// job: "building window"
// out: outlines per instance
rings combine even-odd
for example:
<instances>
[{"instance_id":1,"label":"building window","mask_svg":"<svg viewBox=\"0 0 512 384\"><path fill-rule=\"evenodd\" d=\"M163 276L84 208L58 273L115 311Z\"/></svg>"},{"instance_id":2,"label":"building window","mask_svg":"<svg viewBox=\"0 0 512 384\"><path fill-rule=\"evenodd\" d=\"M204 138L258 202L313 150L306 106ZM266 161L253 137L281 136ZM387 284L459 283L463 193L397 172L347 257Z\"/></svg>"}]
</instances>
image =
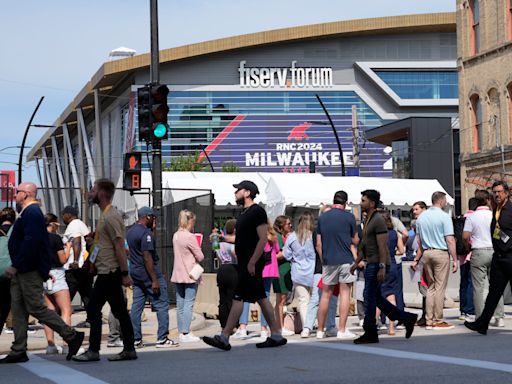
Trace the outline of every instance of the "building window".
<instances>
[{"instance_id":1,"label":"building window","mask_svg":"<svg viewBox=\"0 0 512 384\"><path fill-rule=\"evenodd\" d=\"M393 178L400 178L407 179L411 177L410 170L410 157L408 140L400 140L398 141L393 141L392 144L393 173Z\"/></svg>"},{"instance_id":2,"label":"building window","mask_svg":"<svg viewBox=\"0 0 512 384\"><path fill-rule=\"evenodd\" d=\"M458 75L456 71L440 71L420 70L416 71L384 70L377 70L373 71L402 99L454 99L458 98Z\"/></svg>"},{"instance_id":3,"label":"building window","mask_svg":"<svg viewBox=\"0 0 512 384\"><path fill-rule=\"evenodd\" d=\"M479 96L475 94L471 97L472 119L471 123L472 127L473 147L473 152L478 152L482 150L483 146L483 135L482 112L482 106L481 101Z\"/></svg>"},{"instance_id":4,"label":"building window","mask_svg":"<svg viewBox=\"0 0 512 384\"><path fill-rule=\"evenodd\" d=\"M480 17L479 0L470 0L470 22L471 26L470 37L470 51L473 56L479 52L480 52Z\"/></svg>"}]
</instances>

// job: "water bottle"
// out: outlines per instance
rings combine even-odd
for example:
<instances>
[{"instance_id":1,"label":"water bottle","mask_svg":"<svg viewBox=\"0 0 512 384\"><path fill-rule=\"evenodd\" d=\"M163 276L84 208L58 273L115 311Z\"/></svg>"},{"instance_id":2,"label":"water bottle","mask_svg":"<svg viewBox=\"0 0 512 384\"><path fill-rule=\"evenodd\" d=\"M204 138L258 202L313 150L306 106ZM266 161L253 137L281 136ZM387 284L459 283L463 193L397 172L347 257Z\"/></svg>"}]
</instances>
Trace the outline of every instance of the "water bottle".
<instances>
[{"instance_id":1,"label":"water bottle","mask_svg":"<svg viewBox=\"0 0 512 384\"><path fill-rule=\"evenodd\" d=\"M218 233L215 231L212 236L212 249L215 251L220 250L219 237Z\"/></svg>"}]
</instances>

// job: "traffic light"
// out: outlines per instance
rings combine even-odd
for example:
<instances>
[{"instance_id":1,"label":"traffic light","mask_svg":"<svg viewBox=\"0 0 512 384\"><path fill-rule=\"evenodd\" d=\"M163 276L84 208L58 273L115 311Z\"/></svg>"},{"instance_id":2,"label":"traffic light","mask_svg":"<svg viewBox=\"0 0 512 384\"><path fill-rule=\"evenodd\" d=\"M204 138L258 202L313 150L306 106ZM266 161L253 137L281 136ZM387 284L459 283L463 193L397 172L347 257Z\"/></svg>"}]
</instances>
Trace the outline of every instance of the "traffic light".
<instances>
[{"instance_id":1,"label":"traffic light","mask_svg":"<svg viewBox=\"0 0 512 384\"><path fill-rule=\"evenodd\" d=\"M156 84L151 86L151 108L152 138L154 141L167 140L169 128L168 123L168 116L169 108L167 104L167 96L169 93L169 88L165 85Z\"/></svg>"},{"instance_id":2,"label":"traffic light","mask_svg":"<svg viewBox=\"0 0 512 384\"><path fill-rule=\"evenodd\" d=\"M152 124L151 120L152 116L151 109L151 90L149 86L145 86L137 89L138 116L139 141L146 142L150 141L151 139Z\"/></svg>"},{"instance_id":3,"label":"traffic light","mask_svg":"<svg viewBox=\"0 0 512 384\"><path fill-rule=\"evenodd\" d=\"M126 153L125 155L123 171L123 190L134 191L141 189L141 183L142 155L139 151L135 153Z\"/></svg>"}]
</instances>

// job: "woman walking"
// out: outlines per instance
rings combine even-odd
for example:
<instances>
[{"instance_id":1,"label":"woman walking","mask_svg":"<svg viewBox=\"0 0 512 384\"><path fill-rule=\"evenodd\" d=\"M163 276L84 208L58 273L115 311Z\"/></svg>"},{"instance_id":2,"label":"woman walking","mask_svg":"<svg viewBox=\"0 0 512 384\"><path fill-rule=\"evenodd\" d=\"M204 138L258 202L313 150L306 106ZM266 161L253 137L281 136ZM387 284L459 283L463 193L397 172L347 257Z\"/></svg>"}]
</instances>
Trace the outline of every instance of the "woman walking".
<instances>
[{"instance_id":1,"label":"woman walking","mask_svg":"<svg viewBox=\"0 0 512 384\"><path fill-rule=\"evenodd\" d=\"M182 210L179 214L178 224L179 230L173 235L174 263L173 272L171 278L171 282L175 283L176 289L176 308L179 337L179 343L195 342L199 342L200 338L193 335L190 331L190 325L192 320L193 308L200 278L196 281L190 277L191 270L205 258L193 232L196 219L196 215L192 212L188 210Z\"/></svg>"}]
</instances>

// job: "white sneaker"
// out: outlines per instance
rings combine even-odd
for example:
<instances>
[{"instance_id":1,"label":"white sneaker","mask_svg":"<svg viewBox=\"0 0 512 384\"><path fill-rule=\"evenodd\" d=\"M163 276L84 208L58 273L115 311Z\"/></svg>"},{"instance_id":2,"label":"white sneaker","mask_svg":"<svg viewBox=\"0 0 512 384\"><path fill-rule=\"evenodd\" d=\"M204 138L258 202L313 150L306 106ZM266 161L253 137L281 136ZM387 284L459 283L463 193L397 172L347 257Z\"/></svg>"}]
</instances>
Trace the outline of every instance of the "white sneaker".
<instances>
[{"instance_id":1,"label":"white sneaker","mask_svg":"<svg viewBox=\"0 0 512 384\"><path fill-rule=\"evenodd\" d=\"M465 315L465 321L472 322L474 322L476 318L475 319L475 315Z\"/></svg>"},{"instance_id":2,"label":"white sneaker","mask_svg":"<svg viewBox=\"0 0 512 384\"><path fill-rule=\"evenodd\" d=\"M5 327L4 329L4 333L7 334L12 334L14 333L13 328L11 328Z\"/></svg>"},{"instance_id":3,"label":"white sneaker","mask_svg":"<svg viewBox=\"0 0 512 384\"><path fill-rule=\"evenodd\" d=\"M316 338L319 339L324 339L325 337L325 333L323 331L319 331L319 329L316 334Z\"/></svg>"},{"instance_id":4,"label":"white sneaker","mask_svg":"<svg viewBox=\"0 0 512 384\"><path fill-rule=\"evenodd\" d=\"M196 336L191 333L187 333L189 334L180 334L179 337L179 342L182 343L188 343L199 342L200 340L200 338Z\"/></svg>"},{"instance_id":5,"label":"white sneaker","mask_svg":"<svg viewBox=\"0 0 512 384\"><path fill-rule=\"evenodd\" d=\"M111 341L107 343L107 347L111 348L120 347L124 347L124 345L122 341L121 340L117 340L115 341Z\"/></svg>"},{"instance_id":6,"label":"white sneaker","mask_svg":"<svg viewBox=\"0 0 512 384\"><path fill-rule=\"evenodd\" d=\"M46 353L47 355L62 354L62 347L61 347L57 345L48 345L46 349Z\"/></svg>"},{"instance_id":7,"label":"white sneaker","mask_svg":"<svg viewBox=\"0 0 512 384\"><path fill-rule=\"evenodd\" d=\"M505 323L503 318L496 318L494 322L492 324L493 326L498 327L505 327Z\"/></svg>"},{"instance_id":8,"label":"white sneaker","mask_svg":"<svg viewBox=\"0 0 512 384\"><path fill-rule=\"evenodd\" d=\"M269 335L268 331L264 330L263 329L260 333L260 338L264 339L266 340L269 336Z\"/></svg>"},{"instance_id":9,"label":"white sneaker","mask_svg":"<svg viewBox=\"0 0 512 384\"><path fill-rule=\"evenodd\" d=\"M354 339L357 335L351 332L350 330L346 329L345 332L338 331L337 334L337 339Z\"/></svg>"},{"instance_id":10,"label":"white sneaker","mask_svg":"<svg viewBox=\"0 0 512 384\"><path fill-rule=\"evenodd\" d=\"M248 337L247 329L238 329L231 337L234 339L244 339Z\"/></svg>"},{"instance_id":11,"label":"white sneaker","mask_svg":"<svg viewBox=\"0 0 512 384\"><path fill-rule=\"evenodd\" d=\"M179 345L179 343L167 338L165 338L165 339L157 341L156 346L156 348L167 348L178 347Z\"/></svg>"},{"instance_id":12,"label":"white sneaker","mask_svg":"<svg viewBox=\"0 0 512 384\"><path fill-rule=\"evenodd\" d=\"M310 332L309 328L303 328L303 329L300 335L302 339L303 338L308 338L310 336Z\"/></svg>"},{"instance_id":13,"label":"white sneaker","mask_svg":"<svg viewBox=\"0 0 512 384\"><path fill-rule=\"evenodd\" d=\"M325 331L325 336L328 337L336 337L338 333L338 329L336 328L332 328Z\"/></svg>"},{"instance_id":14,"label":"white sneaker","mask_svg":"<svg viewBox=\"0 0 512 384\"><path fill-rule=\"evenodd\" d=\"M282 328L281 334L283 335L281 336L291 336L295 335L295 332L287 329L286 328Z\"/></svg>"}]
</instances>

